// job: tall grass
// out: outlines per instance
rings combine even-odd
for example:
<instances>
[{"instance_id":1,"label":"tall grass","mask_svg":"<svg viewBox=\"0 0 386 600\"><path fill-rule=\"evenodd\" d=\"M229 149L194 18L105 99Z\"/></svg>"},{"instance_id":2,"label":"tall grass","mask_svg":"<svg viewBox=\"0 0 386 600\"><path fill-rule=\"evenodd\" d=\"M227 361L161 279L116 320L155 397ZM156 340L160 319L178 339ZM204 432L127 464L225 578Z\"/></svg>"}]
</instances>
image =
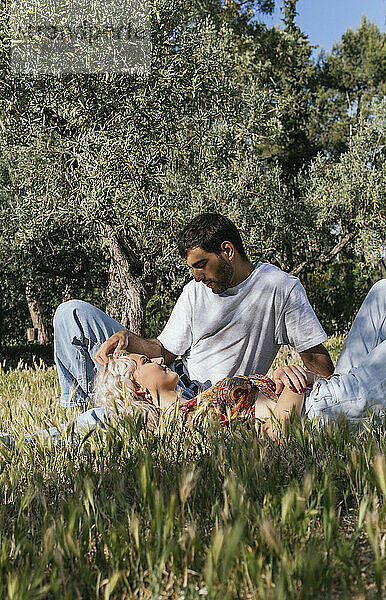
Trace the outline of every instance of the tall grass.
<instances>
[{"instance_id":1,"label":"tall grass","mask_svg":"<svg viewBox=\"0 0 386 600\"><path fill-rule=\"evenodd\" d=\"M55 371L42 365L0 372L1 428L16 435L13 450L0 443L0 599L51 598L72 599L177 598L222 598L293 599L332 598L380 599L384 593L386 467L384 430L371 423L357 432L350 431L344 420L320 430L313 421L295 423L282 446L258 436L254 430L238 425L226 430L208 421L186 430L181 424L167 424L155 434L147 432L140 418L109 425L105 434L98 429L85 436L74 437L71 432L71 415L58 407L59 391ZM59 446L37 439L33 446L24 443L21 433L44 427L47 417L52 424L68 423L67 440Z\"/></svg>"}]
</instances>

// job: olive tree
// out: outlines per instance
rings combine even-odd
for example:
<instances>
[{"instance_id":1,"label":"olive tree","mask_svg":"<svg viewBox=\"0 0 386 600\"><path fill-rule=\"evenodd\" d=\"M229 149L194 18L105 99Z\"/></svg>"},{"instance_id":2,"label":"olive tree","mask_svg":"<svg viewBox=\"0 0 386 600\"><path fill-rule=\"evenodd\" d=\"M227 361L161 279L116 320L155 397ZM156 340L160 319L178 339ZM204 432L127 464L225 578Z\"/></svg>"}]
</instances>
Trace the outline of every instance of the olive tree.
<instances>
[{"instance_id":1,"label":"olive tree","mask_svg":"<svg viewBox=\"0 0 386 600\"><path fill-rule=\"evenodd\" d=\"M18 244L28 244L42 233L62 227L63 231L77 225L84 248L93 236L110 255L108 311L135 332L143 330L145 304L155 288L159 275L176 260L171 248L177 231L188 218L200 210L214 208L236 214L246 193L246 182L251 189L257 179L267 180L258 150L262 141L274 135L276 118L267 95L245 53L239 52L240 39L248 37L247 17L217 2L175 3L158 2L152 8L152 58L150 74L111 74L10 77L3 86L2 115L2 163L7 174L7 194L11 201ZM244 176L240 177L240 163L244 165Z\"/></svg>"},{"instance_id":2,"label":"olive tree","mask_svg":"<svg viewBox=\"0 0 386 600\"><path fill-rule=\"evenodd\" d=\"M315 218L314 241L319 255L337 254L349 243L353 244L358 251L370 258L381 253L385 228L384 195L385 164L384 143L384 125L386 113L386 102L383 100L372 104L370 116L361 118L352 138L351 148L338 158L327 158L320 154L313 163L309 175L303 182L303 190L310 206L314 206Z\"/></svg>"},{"instance_id":3,"label":"olive tree","mask_svg":"<svg viewBox=\"0 0 386 600\"><path fill-rule=\"evenodd\" d=\"M311 63L309 42L295 24L296 0L285 0L284 29L271 31L252 22L252 8L271 10L271 2L248 3L242 7L235 2L160 0L151 4L152 50L150 73L15 76L7 67L7 44L1 46L4 69L0 99L0 160L4 204L2 223L28 283L46 266L66 262L66 273L60 272L66 287L77 272L79 285L71 284L76 294L83 279L86 288L94 288L99 274L103 275L108 255L107 311L132 330L142 333L147 302L159 291L170 299L187 276L176 252L175 238L184 224L201 211L216 210L234 219L241 231L252 259L268 258L283 268L300 274L321 257L332 261L347 236L364 229L372 236L375 210L369 200L361 212L355 204L355 218L345 216L343 196L325 211L320 201L329 174L345 166L347 183L362 160L352 154L337 164L319 156L308 175L307 169L316 150L307 129L314 115L314 69ZM381 152L376 147L374 168L378 174ZM378 189L372 180L367 187L370 199ZM339 224L341 239L335 233Z\"/></svg>"}]
</instances>

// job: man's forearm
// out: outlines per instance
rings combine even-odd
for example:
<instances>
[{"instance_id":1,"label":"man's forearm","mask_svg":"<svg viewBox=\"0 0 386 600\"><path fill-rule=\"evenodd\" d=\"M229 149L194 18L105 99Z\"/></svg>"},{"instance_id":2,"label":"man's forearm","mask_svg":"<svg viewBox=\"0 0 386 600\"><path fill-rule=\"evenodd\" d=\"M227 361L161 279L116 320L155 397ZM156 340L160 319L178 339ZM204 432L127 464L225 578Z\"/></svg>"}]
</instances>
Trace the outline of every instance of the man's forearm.
<instances>
[{"instance_id":1,"label":"man's forearm","mask_svg":"<svg viewBox=\"0 0 386 600\"><path fill-rule=\"evenodd\" d=\"M116 332L101 345L94 356L94 361L105 367L108 363L110 355L118 356L120 352L125 352L145 355L150 358L163 357L166 364L170 364L176 357L165 349L159 340L155 339L145 339L125 329Z\"/></svg>"},{"instance_id":2,"label":"man's forearm","mask_svg":"<svg viewBox=\"0 0 386 600\"><path fill-rule=\"evenodd\" d=\"M310 372L316 373L322 376L327 377L333 374L334 370L334 366L332 362L331 358L326 348L321 344L305 352L299 353L305 366Z\"/></svg>"},{"instance_id":3,"label":"man's forearm","mask_svg":"<svg viewBox=\"0 0 386 600\"><path fill-rule=\"evenodd\" d=\"M146 339L139 336L129 331L128 332L128 342L127 351L132 353L141 354L145 355L151 358L159 357L163 355L163 347L160 341L156 339Z\"/></svg>"},{"instance_id":4,"label":"man's forearm","mask_svg":"<svg viewBox=\"0 0 386 600\"><path fill-rule=\"evenodd\" d=\"M175 360L176 356L164 348L161 342L157 339L148 339L142 338L127 330L128 338L128 342L127 351L129 352L146 355L150 358L163 357L165 364L171 364Z\"/></svg>"}]
</instances>

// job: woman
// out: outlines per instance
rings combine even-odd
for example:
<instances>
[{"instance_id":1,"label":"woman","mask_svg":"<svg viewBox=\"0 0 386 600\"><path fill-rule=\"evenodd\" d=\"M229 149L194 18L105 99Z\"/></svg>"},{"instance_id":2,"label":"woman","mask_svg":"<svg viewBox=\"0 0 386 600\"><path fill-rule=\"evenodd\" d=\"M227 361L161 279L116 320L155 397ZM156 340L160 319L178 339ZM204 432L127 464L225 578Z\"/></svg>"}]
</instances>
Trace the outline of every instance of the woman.
<instances>
[{"instance_id":1,"label":"woman","mask_svg":"<svg viewBox=\"0 0 386 600\"><path fill-rule=\"evenodd\" d=\"M75 422L75 431L81 432L96 426L105 427L105 422L111 419L132 415L138 412L144 414L149 429L155 429L162 415L174 410L178 402L181 413L201 413L203 409L208 409L208 413L223 422L235 419L251 420L262 427L272 414L283 421L293 406L300 415L303 401L303 396L284 388L279 399L275 392L275 385L271 379L257 375L225 378L193 399L180 403L181 393L176 390L179 375L165 365L162 358L150 359L145 355L121 353L117 358L111 357L106 367L98 372L96 377L94 399L95 407L80 415ZM32 441L39 435L59 442L62 433L55 427L25 435L26 441ZM12 437L8 434L0 434L9 445L13 445ZM272 426L269 430L270 435L275 436Z\"/></svg>"},{"instance_id":2,"label":"woman","mask_svg":"<svg viewBox=\"0 0 386 600\"><path fill-rule=\"evenodd\" d=\"M111 357L107 366L96 375L94 401L97 406L105 409L105 414L118 413L122 415L132 414L136 410L147 415L148 425L154 429L161 415L172 410L181 399L180 393L176 389L178 375L166 366L162 358L149 359L146 355L132 354L122 354L116 358ZM285 388L279 400L275 392L275 384L268 378L258 375L227 377L201 393L197 397L179 404L179 409L184 413L192 413L207 406L210 413L224 422L234 419L248 419L257 420L261 423L265 422L273 411L277 414L282 406L295 406L300 414L303 397Z\"/></svg>"}]
</instances>

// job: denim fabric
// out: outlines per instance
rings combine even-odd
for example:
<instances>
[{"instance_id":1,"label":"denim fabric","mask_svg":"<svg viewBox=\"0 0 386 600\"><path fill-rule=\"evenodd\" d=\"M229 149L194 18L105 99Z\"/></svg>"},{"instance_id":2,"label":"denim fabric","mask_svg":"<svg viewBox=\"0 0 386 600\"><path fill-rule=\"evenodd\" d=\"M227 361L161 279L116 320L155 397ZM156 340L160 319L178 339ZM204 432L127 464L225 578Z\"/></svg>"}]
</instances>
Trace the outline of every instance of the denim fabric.
<instances>
[{"instance_id":1,"label":"denim fabric","mask_svg":"<svg viewBox=\"0 0 386 600\"><path fill-rule=\"evenodd\" d=\"M97 369L101 368L93 359L100 345L113 334L121 330L125 329L120 323L89 303L79 300L70 300L60 305L56 311L54 318L54 353L61 390L61 405L67 407L85 405L88 399L92 400L94 376ZM194 398L194 393L179 380L178 386L182 391L182 396L186 399Z\"/></svg>"},{"instance_id":2,"label":"denim fabric","mask_svg":"<svg viewBox=\"0 0 386 600\"><path fill-rule=\"evenodd\" d=\"M311 394L305 399L305 415L309 418L320 417L323 423L336 418L342 413L353 425L373 412L377 421L383 421L386 411L386 280L381 280L374 285L366 297L352 325L337 365L335 374L329 379L321 378L316 384Z\"/></svg>"},{"instance_id":3,"label":"denim fabric","mask_svg":"<svg viewBox=\"0 0 386 600\"><path fill-rule=\"evenodd\" d=\"M85 433L90 429L99 426L103 429L105 429L104 421L108 420L109 416L108 410L104 408L93 408L81 414L76 420L74 426L74 433ZM36 431L30 434L25 434L25 440L30 443L33 443L37 437L41 437L45 439L51 439L53 443L57 443L61 441L63 432L64 432L67 426L62 425L59 431L56 427ZM10 434L0 432L0 439L13 449L14 441Z\"/></svg>"},{"instance_id":4,"label":"denim fabric","mask_svg":"<svg viewBox=\"0 0 386 600\"><path fill-rule=\"evenodd\" d=\"M362 304L356 316L348 335L335 369L335 373L340 374L347 374L354 368L360 365L367 354L386 340L386 279L382 279L375 283L370 290Z\"/></svg>"}]
</instances>

